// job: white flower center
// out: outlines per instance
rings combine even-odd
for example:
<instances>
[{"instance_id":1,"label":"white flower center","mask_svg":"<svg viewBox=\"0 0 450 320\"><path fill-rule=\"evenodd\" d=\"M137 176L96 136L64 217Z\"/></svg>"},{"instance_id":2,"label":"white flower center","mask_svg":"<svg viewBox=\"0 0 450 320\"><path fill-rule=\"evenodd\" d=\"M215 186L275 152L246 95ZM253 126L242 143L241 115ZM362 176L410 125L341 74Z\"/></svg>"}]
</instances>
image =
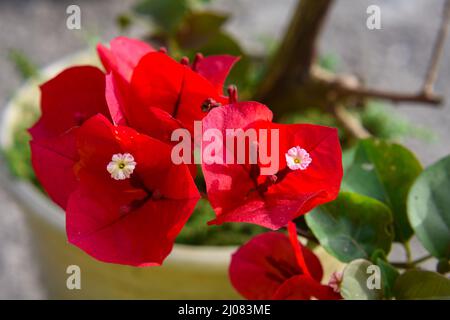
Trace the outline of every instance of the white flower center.
<instances>
[{"instance_id":1,"label":"white flower center","mask_svg":"<svg viewBox=\"0 0 450 320\"><path fill-rule=\"evenodd\" d=\"M285 155L287 166L292 170L304 170L309 166L312 161L312 160L308 152L300 147L301 146L296 146L291 148L290 148L286 154Z\"/></svg>"},{"instance_id":2,"label":"white flower center","mask_svg":"<svg viewBox=\"0 0 450 320\"><path fill-rule=\"evenodd\" d=\"M111 161L107 166L107 171L111 174L111 178L118 180L123 180L129 178L133 172L137 164L134 160L134 158L131 154L127 153L122 154L118 153L113 155Z\"/></svg>"}]
</instances>

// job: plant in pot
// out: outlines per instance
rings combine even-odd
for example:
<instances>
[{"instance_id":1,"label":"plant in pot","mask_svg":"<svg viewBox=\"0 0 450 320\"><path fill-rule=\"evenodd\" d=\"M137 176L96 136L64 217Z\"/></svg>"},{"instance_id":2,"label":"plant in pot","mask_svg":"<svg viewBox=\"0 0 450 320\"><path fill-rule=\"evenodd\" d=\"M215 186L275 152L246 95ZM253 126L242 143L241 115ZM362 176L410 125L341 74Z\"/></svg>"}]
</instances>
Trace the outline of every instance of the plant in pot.
<instances>
[{"instance_id":1,"label":"plant in pot","mask_svg":"<svg viewBox=\"0 0 450 320\"><path fill-rule=\"evenodd\" d=\"M31 129L31 161L38 180L51 199L67 212L65 216L40 195L29 191L29 185L16 184L16 195L34 199L27 209L41 212L30 216L47 274L52 296L83 297L225 298L236 297L233 287L246 299L405 299L449 296L449 280L440 274L448 272L449 246L446 198L440 194L449 188L447 158L423 171L415 156L401 145L371 136L382 132L364 126L365 112L357 111L370 97L435 103L439 100L428 87L419 95L403 95L368 90L333 75L314 63L314 43L332 1L300 1L284 40L274 55L262 60L244 55L234 41L222 31L223 17L184 6L174 15L171 2L143 1L136 10L141 14L151 15L160 26L151 41L165 46L157 50L142 41L121 37L114 39L108 48L100 44L97 49L105 71L91 66L79 66L68 68L41 86L41 116ZM402 264L387 259L393 241L401 243L406 247L414 232L431 254L414 262L410 257ZM276 123L268 106L250 100L263 101L271 107L276 120L290 118L304 105L319 110L319 121L338 126L344 151L343 161L337 130L317 125ZM66 287L66 266L79 265L83 273L84 290L70 292ZM23 161L23 137L22 131L5 153L11 161L18 153ZM177 244L170 255L175 239L187 244L242 245L239 249L202 246L199 250ZM419 270L420 263L432 256L439 258L437 272ZM24 161L9 162L32 180L33 172ZM203 158L200 171L193 160L197 149ZM10 125L18 114L9 109L6 119ZM226 76L235 63L235 68L227 79L238 86L224 86ZM241 61L231 55L218 55L217 50L241 55ZM64 218L68 238L70 245L62 238ZM169 18L159 19L159 13L170 12ZM311 109L305 109L299 116L311 114ZM245 152L239 157L239 140ZM132 21L122 15L121 23ZM178 57L178 63L166 52ZM336 259L347 266L335 264Z\"/></svg>"}]
</instances>

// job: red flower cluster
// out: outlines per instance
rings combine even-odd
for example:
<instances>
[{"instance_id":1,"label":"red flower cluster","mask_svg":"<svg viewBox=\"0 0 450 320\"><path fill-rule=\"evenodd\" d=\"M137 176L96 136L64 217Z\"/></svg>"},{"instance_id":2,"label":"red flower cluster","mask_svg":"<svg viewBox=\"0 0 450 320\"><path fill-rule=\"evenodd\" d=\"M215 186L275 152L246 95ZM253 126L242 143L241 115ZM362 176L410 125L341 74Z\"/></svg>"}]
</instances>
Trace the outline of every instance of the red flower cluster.
<instances>
[{"instance_id":1,"label":"red flower cluster","mask_svg":"<svg viewBox=\"0 0 450 320\"><path fill-rule=\"evenodd\" d=\"M225 79L238 58L226 55L205 57L198 53L191 65L186 57L178 62L169 57L164 50L156 50L141 41L120 37L111 41L109 48L99 45L98 52L107 73L89 65L69 68L41 86L42 96L41 102L42 116L30 130L31 136L32 163L37 176L49 196L66 211L66 228L69 241L101 261L139 266L160 265L171 250L175 239L191 214L200 196L193 179L195 167L185 164L174 164L171 158L172 143L171 136L175 129L184 128L193 134L195 121L202 121L204 130L214 129L226 136L229 130L242 129L267 130L278 134L259 135L252 143L271 146L266 150L279 165L273 174L266 175L262 172L270 165L260 159L255 163L202 163L209 199L217 215L212 224L227 222L245 222L258 224L273 229L281 228L300 215L304 214L316 206L332 200L337 196L342 176L341 153L336 129L306 124L284 125L272 122L272 112L265 106L255 102L237 102L237 90L231 86L226 97L223 91ZM315 257L305 249L306 264L295 266L284 236L276 233L269 233L253 240L239 251L243 254L260 241L269 241L270 245L265 247L264 255L269 256L269 250L277 250L274 261L265 259L262 263L266 265L287 259L289 274L299 276L285 279L287 284L275 290L275 281L265 282L268 290L262 298L290 296L290 287L300 284L310 288L316 297L326 296L322 287L317 284L321 277L320 265ZM258 297L242 289L237 289L247 297ZM210 141L203 141L202 149L208 148ZM231 272L232 278L240 278L239 273Z\"/></svg>"},{"instance_id":2,"label":"red flower cluster","mask_svg":"<svg viewBox=\"0 0 450 320\"><path fill-rule=\"evenodd\" d=\"M238 292L248 299L259 299L266 300L270 299L283 300L309 300L313 298L321 300L334 300L341 299L340 294L336 293L331 287L320 283L323 276L323 270L319 260L312 251L301 245L297 238L296 227L291 221L288 225L289 237L277 232L269 232L256 236L243 246L233 255L229 270L231 282Z\"/></svg>"},{"instance_id":3,"label":"red flower cluster","mask_svg":"<svg viewBox=\"0 0 450 320\"><path fill-rule=\"evenodd\" d=\"M203 130L214 128L221 130L223 136L227 136L227 129L263 129L269 134L258 136L254 142L268 146L268 154L273 153L280 170L274 175L262 175L261 171L267 164L262 163L242 165L237 163L231 164L224 163L202 164L209 199L218 217L209 224L220 224L224 222L244 222L257 224L272 229L279 229L295 218L306 213L318 205L334 200L338 194L343 173L339 140L336 129L314 125L303 124L285 125L272 122L272 112L264 105L254 102L243 102L214 109L203 119ZM274 128L278 134L277 138L270 135ZM211 142L206 141L202 147L206 149ZM222 148L226 149L226 138ZM274 138L276 145L272 144Z\"/></svg>"},{"instance_id":4,"label":"red flower cluster","mask_svg":"<svg viewBox=\"0 0 450 320\"><path fill-rule=\"evenodd\" d=\"M210 97L225 104L228 100L222 95L221 87L236 58L228 56L199 57L193 66L183 65L140 41L119 37L112 41L109 49L99 45L98 51L107 73L95 67L85 66L69 68L41 86L41 101L42 115L38 122L29 130L32 136L31 146L33 167L40 182L51 198L66 211L66 225L68 240L99 260L109 262L139 266L160 264L171 250L175 238L189 217L200 196L186 165L174 165L171 161L170 132L175 128L192 126L194 120L201 120L204 116L200 105Z\"/></svg>"}]
</instances>

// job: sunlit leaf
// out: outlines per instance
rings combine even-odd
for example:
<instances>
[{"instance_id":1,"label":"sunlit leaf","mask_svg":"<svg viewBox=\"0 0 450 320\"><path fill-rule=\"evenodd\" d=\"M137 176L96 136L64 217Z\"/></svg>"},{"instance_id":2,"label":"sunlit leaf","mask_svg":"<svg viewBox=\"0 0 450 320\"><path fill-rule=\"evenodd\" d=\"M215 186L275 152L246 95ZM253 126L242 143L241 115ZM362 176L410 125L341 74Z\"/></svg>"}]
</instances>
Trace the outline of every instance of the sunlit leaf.
<instances>
[{"instance_id":1,"label":"sunlit leaf","mask_svg":"<svg viewBox=\"0 0 450 320\"><path fill-rule=\"evenodd\" d=\"M374 139L367 139L360 142L357 147L353 162L344 175L342 189L359 193L374 198L383 202L390 207L394 218L395 236L395 240L401 242L407 241L413 233L407 217L406 208L406 202L409 189L422 170L421 165L413 153L401 145L380 140Z\"/></svg>"},{"instance_id":2,"label":"sunlit leaf","mask_svg":"<svg viewBox=\"0 0 450 320\"><path fill-rule=\"evenodd\" d=\"M371 262L363 259L357 259L348 264L343 271L342 281L340 286L341 294L346 300L379 300L383 298L382 282L382 278L375 279L381 275L376 273L376 269ZM378 283L380 287L376 287Z\"/></svg>"},{"instance_id":3,"label":"sunlit leaf","mask_svg":"<svg viewBox=\"0 0 450 320\"><path fill-rule=\"evenodd\" d=\"M426 169L422 173L412 187L408 197L408 216L411 224L418 238L426 249L437 258L450 260L450 155L443 159Z\"/></svg>"},{"instance_id":4,"label":"sunlit leaf","mask_svg":"<svg viewBox=\"0 0 450 320\"><path fill-rule=\"evenodd\" d=\"M394 290L395 298L400 299L450 299L450 280L443 276L435 272L418 270L408 270L397 279Z\"/></svg>"},{"instance_id":5,"label":"sunlit leaf","mask_svg":"<svg viewBox=\"0 0 450 320\"><path fill-rule=\"evenodd\" d=\"M357 258L370 259L375 250L382 250L387 254L390 249L393 238L392 225L392 217L390 209L381 202L372 198L354 193L344 192L334 201L316 208L313 212L306 215L306 222L323 247L331 254L343 262L349 262Z\"/></svg>"}]
</instances>

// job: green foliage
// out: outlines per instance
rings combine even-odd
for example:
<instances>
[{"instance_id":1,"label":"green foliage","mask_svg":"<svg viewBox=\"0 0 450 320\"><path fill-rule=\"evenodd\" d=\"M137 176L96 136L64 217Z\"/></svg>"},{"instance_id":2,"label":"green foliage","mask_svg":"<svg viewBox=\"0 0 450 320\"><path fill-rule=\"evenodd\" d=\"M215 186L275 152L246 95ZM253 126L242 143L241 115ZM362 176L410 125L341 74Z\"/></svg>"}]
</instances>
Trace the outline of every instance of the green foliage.
<instances>
[{"instance_id":1,"label":"green foliage","mask_svg":"<svg viewBox=\"0 0 450 320\"><path fill-rule=\"evenodd\" d=\"M428 271L416 270L408 270L397 279L394 290L396 298L401 300L422 299L450 299L450 279L436 273Z\"/></svg>"},{"instance_id":2,"label":"green foliage","mask_svg":"<svg viewBox=\"0 0 450 320\"><path fill-rule=\"evenodd\" d=\"M320 110L312 108L308 108L301 113L293 113L286 116L280 119L280 122L288 124L303 123L307 123L320 125L334 127L338 126L336 119L332 115L328 113L324 113Z\"/></svg>"},{"instance_id":3,"label":"green foliage","mask_svg":"<svg viewBox=\"0 0 450 320\"><path fill-rule=\"evenodd\" d=\"M116 23L120 30L123 31L127 30L132 24L132 18L130 17L131 16L126 14L122 14L116 17Z\"/></svg>"},{"instance_id":4,"label":"green foliage","mask_svg":"<svg viewBox=\"0 0 450 320\"><path fill-rule=\"evenodd\" d=\"M189 1L185 0L142 0L136 5L134 9L137 13L150 17L157 26L160 32L170 34L176 31L176 28L179 26L185 15L189 13Z\"/></svg>"},{"instance_id":5,"label":"green foliage","mask_svg":"<svg viewBox=\"0 0 450 320\"><path fill-rule=\"evenodd\" d=\"M450 258L450 156L447 156L422 172L412 187L408 197L408 214L409 220L418 238L426 249L435 257L448 261Z\"/></svg>"},{"instance_id":6,"label":"green foliage","mask_svg":"<svg viewBox=\"0 0 450 320\"><path fill-rule=\"evenodd\" d=\"M370 269L374 265L369 261L362 259L357 259L348 264L343 271L342 281L340 286L341 294L346 300L379 300L383 298L382 279L380 282L381 286L380 289L372 288L368 285L375 276L370 272Z\"/></svg>"},{"instance_id":7,"label":"green foliage","mask_svg":"<svg viewBox=\"0 0 450 320\"><path fill-rule=\"evenodd\" d=\"M188 50L192 49L196 50L206 45L212 41L214 37L221 33L221 29L229 17L227 15L210 12L192 12L185 17L178 29L175 39L180 47ZM223 51L221 53L227 52L229 51Z\"/></svg>"},{"instance_id":8,"label":"green foliage","mask_svg":"<svg viewBox=\"0 0 450 320\"><path fill-rule=\"evenodd\" d=\"M339 60L338 56L334 54L329 53L327 54L321 55L318 62L319 66L328 71L332 72L336 72L337 68L339 64Z\"/></svg>"},{"instance_id":9,"label":"green foliage","mask_svg":"<svg viewBox=\"0 0 450 320\"><path fill-rule=\"evenodd\" d=\"M393 239L392 224L392 217L390 209L381 202L372 198L354 193L342 192L336 200L315 209L305 217L308 225L321 244L327 251L338 259L343 262L349 262L355 259L370 259L373 254L376 250L382 250L387 254L390 250L391 244Z\"/></svg>"},{"instance_id":10,"label":"green foliage","mask_svg":"<svg viewBox=\"0 0 450 320\"><path fill-rule=\"evenodd\" d=\"M306 123L319 125L333 127L338 128L338 132L340 140L346 139L345 132L336 119L331 113L324 113L322 110L313 108L308 108L300 112L296 112L288 114L280 119L281 123L291 124L302 123Z\"/></svg>"},{"instance_id":11,"label":"green foliage","mask_svg":"<svg viewBox=\"0 0 450 320\"><path fill-rule=\"evenodd\" d=\"M388 299L392 298L393 296L393 291L395 283L400 274L398 270L384 259L380 258L376 258L376 263L380 268L383 286L383 296Z\"/></svg>"},{"instance_id":12,"label":"green foliage","mask_svg":"<svg viewBox=\"0 0 450 320\"><path fill-rule=\"evenodd\" d=\"M244 243L254 236L267 230L266 229L255 225L246 224L228 223L218 226L207 226L207 222L214 219L215 215L208 201L204 199L201 199L191 217L186 224L177 238L175 242L194 245L240 245Z\"/></svg>"},{"instance_id":13,"label":"green foliage","mask_svg":"<svg viewBox=\"0 0 450 320\"><path fill-rule=\"evenodd\" d=\"M22 115L22 121L14 129L12 136L12 142L10 146L3 151L3 155L9 168L11 173L15 176L32 182L37 183L35 175L31 165L31 154L29 146L30 136L27 130L38 117L35 111L35 108L27 104L24 104L19 107L23 110Z\"/></svg>"},{"instance_id":14,"label":"green foliage","mask_svg":"<svg viewBox=\"0 0 450 320\"><path fill-rule=\"evenodd\" d=\"M38 69L36 65L30 60L28 56L23 53L22 51L14 49L13 49L9 51L9 56L10 61L12 61L16 68L16 69L21 76L23 80L25 80L29 78L37 77L39 73L38 74Z\"/></svg>"},{"instance_id":15,"label":"green foliage","mask_svg":"<svg viewBox=\"0 0 450 320\"><path fill-rule=\"evenodd\" d=\"M373 135L379 138L396 140L407 136L410 137L414 137L428 140L432 140L432 136L431 133L424 129L419 128L413 125L408 121L401 117L392 106L376 101L368 101L363 110L358 112L359 117L363 126Z\"/></svg>"},{"instance_id":16,"label":"green foliage","mask_svg":"<svg viewBox=\"0 0 450 320\"><path fill-rule=\"evenodd\" d=\"M406 201L409 189L422 170L420 163L412 153L401 145L376 139L361 140L357 147L352 165L348 169L344 176L342 189L359 193L374 198L383 202L390 207L394 218L395 236L395 241L405 242L411 237L413 233L407 217L406 208Z\"/></svg>"},{"instance_id":17,"label":"green foliage","mask_svg":"<svg viewBox=\"0 0 450 320\"><path fill-rule=\"evenodd\" d=\"M356 151L356 147L352 147L342 151L342 160L344 173L346 173L352 164L353 163Z\"/></svg>"}]
</instances>

